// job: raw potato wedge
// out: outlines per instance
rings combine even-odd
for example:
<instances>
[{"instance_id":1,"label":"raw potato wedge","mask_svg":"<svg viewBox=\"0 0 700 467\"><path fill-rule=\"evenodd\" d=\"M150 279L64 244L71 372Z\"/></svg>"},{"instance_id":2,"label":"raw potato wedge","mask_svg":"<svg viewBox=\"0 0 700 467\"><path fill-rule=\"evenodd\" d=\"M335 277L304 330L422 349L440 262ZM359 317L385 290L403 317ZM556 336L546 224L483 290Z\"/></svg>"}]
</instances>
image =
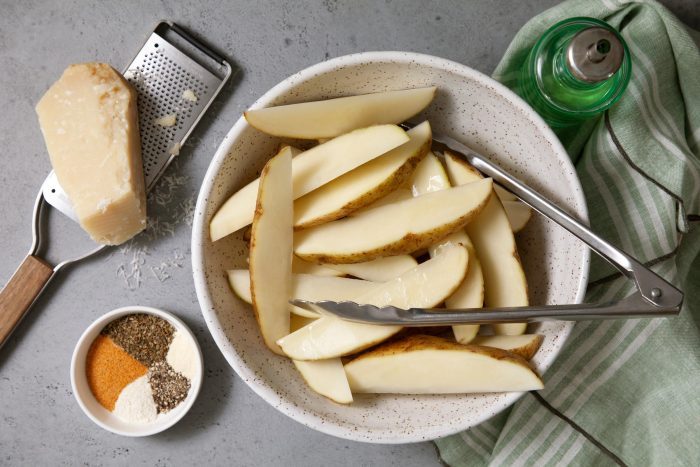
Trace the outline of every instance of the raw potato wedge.
<instances>
[{"instance_id":1,"label":"raw potato wedge","mask_svg":"<svg viewBox=\"0 0 700 467\"><path fill-rule=\"evenodd\" d=\"M484 301L484 281L482 268L471 240L465 232L460 230L445 239L444 243L433 248L430 251L431 257L442 249L446 243L460 244L467 249L469 256L469 266L464 280L455 292L445 300L445 307L449 309L466 308L482 308ZM456 341L462 344L468 344L475 338L479 330L479 325L472 325L466 324L452 326L453 333Z\"/></svg>"},{"instance_id":2,"label":"raw potato wedge","mask_svg":"<svg viewBox=\"0 0 700 467\"><path fill-rule=\"evenodd\" d=\"M517 233L525 227L530 219L532 214L532 209L527 205L519 201L503 201L502 203L513 232Z\"/></svg>"},{"instance_id":3,"label":"raw potato wedge","mask_svg":"<svg viewBox=\"0 0 700 467\"><path fill-rule=\"evenodd\" d=\"M362 279L370 281L381 282L391 280L412 269L418 265L417 261L410 255L401 255L399 256L389 256L380 258L367 262L351 264L328 264L323 267L325 267L336 270L341 273L346 274Z\"/></svg>"},{"instance_id":4,"label":"raw potato wedge","mask_svg":"<svg viewBox=\"0 0 700 467\"><path fill-rule=\"evenodd\" d=\"M409 199L413 197L412 193L410 189L404 187L400 187L383 197L368 205L353 212L349 213L349 216L355 216L372 209L391 204L401 201Z\"/></svg>"},{"instance_id":5,"label":"raw potato wedge","mask_svg":"<svg viewBox=\"0 0 700 467\"><path fill-rule=\"evenodd\" d=\"M298 299L310 301L320 301L324 300L341 301L349 300L357 296L368 292L374 289L378 283L357 279L338 277L325 277L309 275L293 275L292 290L292 299ZM317 317L311 311L291 305L293 313L309 317Z\"/></svg>"},{"instance_id":6,"label":"raw potato wedge","mask_svg":"<svg viewBox=\"0 0 700 467\"><path fill-rule=\"evenodd\" d=\"M309 324L317 319L317 317L312 318L310 317L302 316L295 314L291 314L290 319L290 332L293 332Z\"/></svg>"},{"instance_id":7,"label":"raw potato wedge","mask_svg":"<svg viewBox=\"0 0 700 467\"><path fill-rule=\"evenodd\" d=\"M345 218L295 233L295 254L305 260L314 262L338 264L365 262L381 257L406 254L428 246L461 228L475 218L487 204L493 191L491 179L484 179L471 184L424 195L390 205L383 206L353 217Z\"/></svg>"},{"instance_id":8,"label":"raw potato wedge","mask_svg":"<svg viewBox=\"0 0 700 467\"><path fill-rule=\"evenodd\" d=\"M466 226L466 231L473 243L480 260L484 279L484 304L488 307L512 307L528 305L527 282L520 262L514 237L506 214L497 196L492 196L483 211L470 223ZM473 184L481 175L463 159L446 151L445 156L446 169L451 182L455 185ZM525 333L526 323L504 323L492 325L496 334L516 335Z\"/></svg>"},{"instance_id":9,"label":"raw potato wedge","mask_svg":"<svg viewBox=\"0 0 700 467\"><path fill-rule=\"evenodd\" d=\"M426 155L430 148L432 135L429 123L427 121L406 132L410 141L388 152L337 178L296 200L294 204L294 224L296 229L302 229L339 219L356 210L371 203L396 189L409 178L422 158Z\"/></svg>"},{"instance_id":10,"label":"raw potato wedge","mask_svg":"<svg viewBox=\"0 0 700 467\"><path fill-rule=\"evenodd\" d=\"M331 359L312 361L304 361L292 360L295 366L311 389L323 396L341 404L347 404L352 403L353 399L349 384L340 358L333 358Z\"/></svg>"},{"instance_id":11,"label":"raw potato wedge","mask_svg":"<svg viewBox=\"0 0 700 467\"><path fill-rule=\"evenodd\" d=\"M420 163L414 172L410 182L412 196L419 196L424 194L443 190L451 187L449 180L442 164L434 153L430 152Z\"/></svg>"},{"instance_id":12,"label":"raw potato wedge","mask_svg":"<svg viewBox=\"0 0 700 467\"><path fill-rule=\"evenodd\" d=\"M445 244L460 244L466 248L469 254L469 264L466 277L460 286L445 302L446 308L481 308L483 304L484 291L482 270L471 240L463 230L459 230L438 243L431 246L428 250L431 257L436 255ZM442 190L452 187L442 164L436 156L431 153L420 163L412 178L412 193L417 196L427 193ZM459 343L467 344L477 335L480 325L459 325L452 327L455 338Z\"/></svg>"},{"instance_id":13,"label":"raw potato wedge","mask_svg":"<svg viewBox=\"0 0 700 467\"><path fill-rule=\"evenodd\" d=\"M523 229L531 217L532 211L530 207L519 200L519 198L512 193L497 184L494 184L494 190L501 201L508 217L513 233L516 233Z\"/></svg>"},{"instance_id":14,"label":"raw potato wedge","mask_svg":"<svg viewBox=\"0 0 700 467\"><path fill-rule=\"evenodd\" d=\"M494 189L502 203L510 223L513 232L516 233L523 229L531 217L532 213L532 209L527 205L519 200L519 198L512 193L497 184L494 184Z\"/></svg>"},{"instance_id":15,"label":"raw potato wedge","mask_svg":"<svg viewBox=\"0 0 700 467\"><path fill-rule=\"evenodd\" d=\"M250 285L250 274L248 270L242 269L235 270L228 270L227 275L229 284L235 295L245 302L252 305L252 299Z\"/></svg>"},{"instance_id":16,"label":"raw potato wedge","mask_svg":"<svg viewBox=\"0 0 700 467\"><path fill-rule=\"evenodd\" d=\"M313 301L329 300L338 301L348 300L374 289L378 283L363 280L329 276L319 276L304 274L292 274L289 300L294 299ZM228 276L231 287L239 298L248 303L252 304L252 298L250 294L250 278L248 270L228 270ZM311 311L291 305L287 305L291 312L304 317L317 318L318 316Z\"/></svg>"},{"instance_id":17,"label":"raw potato wedge","mask_svg":"<svg viewBox=\"0 0 700 467\"><path fill-rule=\"evenodd\" d=\"M251 110L244 113L246 119L250 125L264 132L274 136L308 139L323 139L332 138L360 128L381 124L397 124L407 120L417 114L430 104L436 92L435 87L413 89L384 92L266 108Z\"/></svg>"},{"instance_id":18,"label":"raw potato wedge","mask_svg":"<svg viewBox=\"0 0 700 467\"><path fill-rule=\"evenodd\" d=\"M494 184L494 190L499 198L502 202L511 201L519 201L518 197L509 191L499 185ZM475 170L471 165L470 168ZM455 157L454 154L450 157Z\"/></svg>"},{"instance_id":19,"label":"raw potato wedge","mask_svg":"<svg viewBox=\"0 0 700 467\"><path fill-rule=\"evenodd\" d=\"M285 148L265 165L261 174L257 202L252 225L249 262L250 270L250 288L253 307L263 339L268 347L276 353L284 355L276 343L279 338L289 333L290 325L288 302L291 293L293 228L292 223L292 152L290 148Z\"/></svg>"},{"instance_id":20,"label":"raw potato wedge","mask_svg":"<svg viewBox=\"0 0 700 467\"><path fill-rule=\"evenodd\" d=\"M352 392L357 393L437 394L529 391L543 389L543 382L523 358L497 348L458 344L435 336L415 335L401 340L383 345L360 356L345 365L345 370Z\"/></svg>"},{"instance_id":21,"label":"raw potato wedge","mask_svg":"<svg viewBox=\"0 0 700 467\"><path fill-rule=\"evenodd\" d=\"M545 336L534 334L524 334L515 336L502 335L488 336L478 336L471 342L472 344L497 348L508 351L514 354L518 355L529 361L535 354L539 348Z\"/></svg>"},{"instance_id":22,"label":"raw potato wedge","mask_svg":"<svg viewBox=\"0 0 700 467\"><path fill-rule=\"evenodd\" d=\"M357 130L334 139L303 152L293 157L292 170L293 199L296 199L367 162L409 141L407 133L395 125L380 125ZM210 235L213 242L246 226L252 221L259 182L259 178L244 187L229 198L219 209L210 222Z\"/></svg>"},{"instance_id":23,"label":"raw potato wedge","mask_svg":"<svg viewBox=\"0 0 700 467\"><path fill-rule=\"evenodd\" d=\"M310 263L301 259L296 256L294 256L292 260L292 272L298 274L309 274L323 276L341 276L345 273L324 266L313 263Z\"/></svg>"},{"instance_id":24,"label":"raw potato wedge","mask_svg":"<svg viewBox=\"0 0 700 467\"><path fill-rule=\"evenodd\" d=\"M393 280L380 284L366 293L352 298L357 303L385 306L391 305L403 308L418 307L430 308L437 305L454 292L465 276L468 263L468 254L462 246L451 245L444 248L441 254L421 264ZM324 315L318 320L279 340L278 344L290 358L298 360L317 360L349 355L367 348L384 340L400 331L402 326L379 326L345 321L331 315Z\"/></svg>"}]
</instances>

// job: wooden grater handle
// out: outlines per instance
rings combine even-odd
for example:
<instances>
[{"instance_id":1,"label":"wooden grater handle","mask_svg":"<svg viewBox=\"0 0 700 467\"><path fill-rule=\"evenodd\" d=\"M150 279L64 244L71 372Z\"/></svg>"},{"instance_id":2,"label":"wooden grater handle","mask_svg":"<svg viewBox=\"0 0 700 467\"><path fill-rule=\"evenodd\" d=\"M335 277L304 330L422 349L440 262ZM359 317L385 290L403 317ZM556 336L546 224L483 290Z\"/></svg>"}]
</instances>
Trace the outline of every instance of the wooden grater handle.
<instances>
[{"instance_id":1,"label":"wooden grater handle","mask_svg":"<svg viewBox=\"0 0 700 467\"><path fill-rule=\"evenodd\" d=\"M0 349L4 344L41 292L54 273L53 268L40 258L29 254L24 260L0 293Z\"/></svg>"}]
</instances>

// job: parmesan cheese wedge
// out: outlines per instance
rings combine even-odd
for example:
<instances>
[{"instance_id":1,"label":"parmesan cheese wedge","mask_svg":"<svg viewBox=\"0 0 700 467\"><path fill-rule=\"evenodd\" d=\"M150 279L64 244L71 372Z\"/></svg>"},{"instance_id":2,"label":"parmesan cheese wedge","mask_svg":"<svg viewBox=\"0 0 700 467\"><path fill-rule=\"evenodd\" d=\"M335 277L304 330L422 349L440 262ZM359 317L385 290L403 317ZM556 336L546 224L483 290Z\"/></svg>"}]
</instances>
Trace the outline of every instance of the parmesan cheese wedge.
<instances>
[{"instance_id":1,"label":"parmesan cheese wedge","mask_svg":"<svg viewBox=\"0 0 700 467\"><path fill-rule=\"evenodd\" d=\"M96 242L109 245L118 245L128 240L146 227L146 201L137 114L137 95L127 81L109 65L100 63L75 64L66 69L60 79L49 88L37 105L36 109L53 168L62 187L70 199L81 226Z\"/></svg>"}]
</instances>

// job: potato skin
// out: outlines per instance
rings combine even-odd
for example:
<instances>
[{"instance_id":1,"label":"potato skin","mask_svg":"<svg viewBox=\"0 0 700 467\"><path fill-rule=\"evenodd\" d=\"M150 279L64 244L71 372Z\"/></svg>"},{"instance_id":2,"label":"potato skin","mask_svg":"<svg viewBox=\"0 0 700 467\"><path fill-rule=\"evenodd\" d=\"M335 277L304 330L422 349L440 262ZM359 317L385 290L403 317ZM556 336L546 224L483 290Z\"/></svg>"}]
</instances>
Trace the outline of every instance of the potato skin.
<instances>
[{"instance_id":1,"label":"potato skin","mask_svg":"<svg viewBox=\"0 0 700 467\"><path fill-rule=\"evenodd\" d=\"M534 339L527 344L527 345L511 349L507 351L520 356L526 360L530 360L535 354L543 342L544 336L537 334ZM481 336L474 339L473 344L488 347L491 347L483 343L480 339Z\"/></svg>"},{"instance_id":2,"label":"potato skin","mask_svg":"<svg viewBox=\"0 0 700 467\"><path fill-rule=\"evenodd\" d=\"M503 360L532 369L528 362L520 355L504 350L496 348L470 344L460 344L443 338L430 335L411 335L402 339L391 341L385 344L363 353L353 359L350 363L358 361L367 358L383 357L410 352L425 350L445 350L462 351L480 354L499 360Z\"/></svg>"},{"instance_id":3,"label":"potato skin","mask_svg":"<svg viewBox=\"0 0 700 467\"><path fill-rule=\"evenodd\" d=\"M527 360L531 360L543 342L544 336L538 334L536 339L535 339L526 346L509 350L513 353L522 357Z\"/></svg>"}]
</instances>

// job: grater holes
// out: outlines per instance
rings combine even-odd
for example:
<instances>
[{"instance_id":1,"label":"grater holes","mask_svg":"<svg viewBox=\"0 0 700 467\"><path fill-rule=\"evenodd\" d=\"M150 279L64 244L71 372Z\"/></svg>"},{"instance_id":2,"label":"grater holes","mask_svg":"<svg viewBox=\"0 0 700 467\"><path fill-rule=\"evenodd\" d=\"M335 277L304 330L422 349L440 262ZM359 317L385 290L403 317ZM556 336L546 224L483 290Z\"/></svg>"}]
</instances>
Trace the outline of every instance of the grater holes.
<instances>
[{"instance_id":1,"label":"grater holes","mask_svg":"<svg viewBox=\"0 0 700 467\"><path fill-rule=\"evenodd\" d=\"M144 162L144 171L147 177L161 167L169 157L174 143L182 138L183 132L191 122L192 116L196 114L207 101L207 96L210 92L210 87L172 59L164 54L165 45L157 51L152 51L144 55L143 60L136 69L141 76L135 76L132 83L139 93L139 114L142 119L142 150ZM160 127L154 121L173 112L177 117L176 123L171 127ZM192 90L198 98L198 102L189 102L182 97L185 90Z\"/></svg>"}]
</instances>

